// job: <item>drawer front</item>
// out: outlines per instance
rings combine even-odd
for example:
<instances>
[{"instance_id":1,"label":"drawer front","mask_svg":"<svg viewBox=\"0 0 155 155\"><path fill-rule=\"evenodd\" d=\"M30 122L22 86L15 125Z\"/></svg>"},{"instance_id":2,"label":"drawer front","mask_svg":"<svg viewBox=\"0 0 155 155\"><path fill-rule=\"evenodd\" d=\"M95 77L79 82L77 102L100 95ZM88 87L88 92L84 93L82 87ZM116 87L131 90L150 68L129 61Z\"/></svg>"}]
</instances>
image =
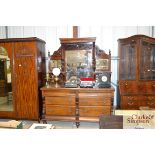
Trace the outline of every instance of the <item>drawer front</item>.
<instances>
[{"instance_id":1,"label":"drawer front","mask_svg":"<svg viewBox=\"0 0 155 155\"><path fill-rule=\"evenodd\" d=\"M119 86L120 94L129 94L127 93L131 94L134 94L138 92L138 86L136 82L132 81L119 81Z\"/></svg>"},{"instance_id":2,"label":"drawer front","mask_svg":"<svg viewBox=\"0 0 155 155\"><path fill-rule=\"evenodd\" d=\"M75 95L68 95L66 96L60 96L46 97L45 100L45 104L48 105L65 105L72 106L70 105L75 106Z\"/></svg>"},{"instance_id":3,"label":"drawer front","mask_svg":"<svg viewBox=\"0 0 155 155\"><path fill-rule=\"evenodd\" d=\"M121 109L139 109L139 100L138 96L121 96Z\"/></svg>"},{"instance_id":4,"label":"drawer front","mask_svg":"<svg viewBox=\"0 0 155 155\"><path fill-rule=\"evenodd\" d=\"M147 101L145 100L151 101L155 101L155 95L147 95L145 96L144 94L143 96L139 96L139 100L142 101Z\"/></svg>"},{"instance_id":5,"label":"drawer front","mask_svg":"<svg viewBox=\"0 0 155 155\"><path fill-rule=\"evenodd\" d=\"M111 114L111 110L110 106L80 106L79 109L79 113L80 117L99 117L101 115L110 115Z\"/></svg>"},{"instance_id":6,"label":"drawer front","mask_svg":"<svg viewBox=\"0 0 155 155\"><path fill-rule=\"evenodd\" d=\"M47 106L46 107L45 111L46 115L55 116L75 116L75 106L66 106L52 105L54 106L49 105Z\"/></svg>"},{"instance_id":7,"label":"drawer front","mask_svg":"<svg viewBox=\"0 0 155 155\"><path fill-rule=\"evenodd\" d=\"M141 82L138 84L139 88L139 92L144 93L155 93L155 82L147 82L143 81L145 82Z\"/></svg>"},{"instance_id":8,"label":"drawer front","mask_svg":"<svg viewBox=\"0 0 155 155\"><path fill-rule=\"evenodd\" d=\"M107 97L102 94L91 94L84 96L86 95L80 94L79 97L79 106L106 106L106 105L108 106L109 105L110 107L111 103L111 98L109 97Z\"/></svg>"},{"instance_id":9,"label":"drawer front","mask_svg":"<svg viewBox=\"0 0 155 155\"><path fill-rule=\"evenodd\" d=\"M144 106L152 108L155 108L155 101L147 100L146 100L142 102L140 106Z\"/></svg>"},{"instance_id":10,"label":"drawer front","mask_svg":"<svg viewBox=\"0 0 155 155\"><path fill-rule=\"evenodd\" d=\"M153 95L148 95L150 96L144 95L142 96L122 96L121 99L121 109L139 109L139 107L144 106L154 108L155 106L155 96Z\"/></svg>"},{"instance_id":11,"label":"drawer front","mask_svg":"<svg viewBox=\"0 0 155 155\"><path fill-rule=\"evenodd\" d=\"M142 81L143 82L129 81L119 81L119 86L120 94L140 94L145 93L143 94L147 93L145 94L154 93L155 93L155 82L150 82L146 81L148 82Z\"/></svg>"},{"instance_id":12,"label":"drawer front","mask_svg":"<svg viewBox=\"0 0 155 155\"><path fill-rule=\"evenodd\" d=\"M73 95L75 94L75 91L73 91L70 89L65 90L57 89L59 90L56 89L54 90L42 90L42 92L43 96L50 97L56 96L60 96Z\"/></svg>"}]
</instances>

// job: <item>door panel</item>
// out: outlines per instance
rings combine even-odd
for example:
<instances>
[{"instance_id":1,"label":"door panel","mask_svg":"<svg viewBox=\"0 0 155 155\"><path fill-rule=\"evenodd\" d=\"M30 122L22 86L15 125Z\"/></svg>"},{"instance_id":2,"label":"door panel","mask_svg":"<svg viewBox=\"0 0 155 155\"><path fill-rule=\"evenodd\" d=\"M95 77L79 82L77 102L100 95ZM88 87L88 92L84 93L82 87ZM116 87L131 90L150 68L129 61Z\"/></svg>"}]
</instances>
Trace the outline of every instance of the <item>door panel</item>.
<instances>
[{"instance_id":1,"label":"door panel","mask_svg":"<svg viewBox=\"0 0 155 155\"><path fill-rule=\"evenodd\" d=\"M19 43L15 43L15 63L14 61L15 67L15 75L16 95L16 100L18 116L20 118L28 118L33 119L38 118L38 100L37 95L38 97L37 78L36 70L35 53L35 45L33 42L29 43L25 42L21 42Z\"/></svg>"}]
</instances>

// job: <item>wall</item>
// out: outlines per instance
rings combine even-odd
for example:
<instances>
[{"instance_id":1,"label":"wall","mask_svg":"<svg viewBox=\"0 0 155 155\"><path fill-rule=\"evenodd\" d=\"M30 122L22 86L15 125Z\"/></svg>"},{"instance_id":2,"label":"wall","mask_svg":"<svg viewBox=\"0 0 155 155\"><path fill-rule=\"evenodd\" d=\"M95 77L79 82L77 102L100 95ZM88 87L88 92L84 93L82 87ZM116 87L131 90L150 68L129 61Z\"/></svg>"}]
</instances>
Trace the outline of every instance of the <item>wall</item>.
<instances>
[{"instance_id":1,"label":"wall","mask_svg":"<svg viewBox=\"0 0 155 155\"><path fill-rule=\"evenodd\" d=\"M154 37L155 35L155 25L154 27L150 26L80 26L79 31L79 37L96 37L96 45L97 45L107 53L108 53L110 49L112 57L111 71L112 69L112 81L115 87L117 84L117 57L118 53L117 40L120 38L128 37L132 35L138 34L142 34ZM60 45L59 38L72 37L72 26L9 26L7 27L8 33L8 38L12 38L33 37L37 37L46 41L46 57L50 51L50 55L51 54L60 47ZM6 27L2 26L0 26L0 38L6 38ZM116 97L114 101L114 102L116 106ZM115 92L115 96L117 96L116 91Z\"/></svg>"}]
</instances>

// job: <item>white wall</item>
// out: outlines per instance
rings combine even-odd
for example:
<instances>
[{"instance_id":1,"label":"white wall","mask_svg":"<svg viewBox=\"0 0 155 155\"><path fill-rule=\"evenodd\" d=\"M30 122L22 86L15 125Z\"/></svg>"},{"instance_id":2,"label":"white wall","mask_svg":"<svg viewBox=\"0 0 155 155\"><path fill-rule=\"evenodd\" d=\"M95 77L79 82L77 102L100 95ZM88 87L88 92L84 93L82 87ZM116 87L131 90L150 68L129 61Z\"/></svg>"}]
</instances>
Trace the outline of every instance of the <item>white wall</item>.
<instances>
[{"instance_id":1,"label":"white wall","mask_svg":"<svg viewBox=\"0 0 155 155\"><path fill-rule=\"evenodd\" d=\"M80 26L79 30L80 32L79 37L96 37L96 45L97 45L107 53L108 53L110 49L112 57L117 57L118 53L118 45L117 40L120 38L128 37L132 35L138 34L142 34L150 36L155 36L155 25L153 31L151 26ZM37 37L46 41L46 57L49 51L51 54L60 47L60 43L59 38L65 38L72 37L72 26L8 26L8 37L11 38L33 37ZM113 83L117 85L117 60L113 59L111 64L112 78L111 78ZM0 38L4 38L6 37L5 30L6 30L4 26L0 26ZM114 103L116 104L116 97Z\"/></svg>"},{"instance_id":2,"label":"white wall","mask_svg":"<svg viewBox=\"0 0 155 155\"><path fill-rule=\"evenodd\" d=\"M118 38L122 38L137 34L142 34L150 36L152 35L152 27L150 26L80 26L80 33L79 37L96 37L96 43L100 48L105 50L107 53L109 49L110 49L112 53L112 56L117 56L117 42ZM60 45L59 38L68 37L72 37L72 26L8 26L8 37L11 38L35 37L37 37L46 41L46 52L47 54L49 50L52 53L59 48ZM0 38L4 38L6 37L5 30L5 26L0 26ZM155 30L153 33L154 37L155 35Z\"/></svg>"},{"instance_id":3,"label":"white wall","mask_svg":"<svg viewBox=\"0 0 155 155\"><path fill-rule=\"evenodd\" d=\"M1 39L6 38L5 27L6 26L0 26L0 37Z\"/></svg>"}]
</instances>

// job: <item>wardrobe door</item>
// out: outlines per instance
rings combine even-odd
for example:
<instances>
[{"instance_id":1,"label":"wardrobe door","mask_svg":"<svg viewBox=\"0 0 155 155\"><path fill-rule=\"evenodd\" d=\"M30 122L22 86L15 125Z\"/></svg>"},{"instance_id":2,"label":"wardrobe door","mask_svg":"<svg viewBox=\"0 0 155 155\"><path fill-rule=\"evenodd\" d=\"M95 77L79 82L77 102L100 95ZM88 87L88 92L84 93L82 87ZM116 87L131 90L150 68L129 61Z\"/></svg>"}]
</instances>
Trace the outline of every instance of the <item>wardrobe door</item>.
<instances>
[{"instance_id":1,"label":"wardrobe door","mask_svg":"<svg viewBox=\"0 0 155 155\"><path fill-rule=\"evenodd\" d=\"M13 44L11 43L7 43L3 41L3 42L0 43L0 116L1 118L5 117L6 118L15 118L16 113L14 98L14 87L13 64L13 52L14 54L13 48Z\"/></svg>"},{"instance_id":2,"label":"wardrobe door","mask_svg":"<svg viewBox=\"0 0 155 155\"><path fill-rule=\"evenodd\" d=\"M38 119L39 115L38 108L39 110L38 103L38 96L37 69L36 64L37 64L35 59L36 55L36 43L34 42L17 42L14 44L15 52L14 62L15 68L15 76L16 96L15 101L16 99L17 111L17 117L21 119Z\"/></svg>"}]
</instances>

